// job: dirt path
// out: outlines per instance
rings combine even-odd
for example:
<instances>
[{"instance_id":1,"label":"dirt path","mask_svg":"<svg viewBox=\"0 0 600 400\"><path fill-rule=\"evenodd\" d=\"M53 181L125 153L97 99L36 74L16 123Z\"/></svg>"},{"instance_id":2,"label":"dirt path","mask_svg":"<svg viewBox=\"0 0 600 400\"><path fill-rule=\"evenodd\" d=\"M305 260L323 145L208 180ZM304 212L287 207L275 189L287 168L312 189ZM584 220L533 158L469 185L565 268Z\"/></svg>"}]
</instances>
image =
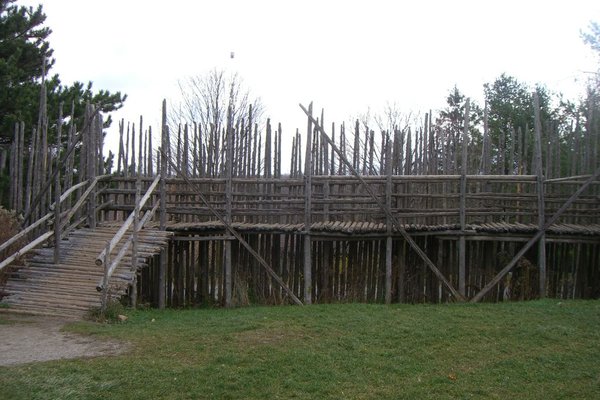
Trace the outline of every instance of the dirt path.
<instances>
[{"instance_id":1,"label":"dirt path","mask_svg":"<svg viewBox=\"0 0 600 400\"><path fill-rule=\"evenodd\" d=\"M34 316L26 316L11 314L5 314L0 316L2 323L0 323L0 366L8 366L40 361L47 361L51 360L113 355L117 355L126 351L128 346L121 342L102 340L96 338L69 333L61 332L61 328L69 321L63 318L58 318Z\"/></svg>"}]
</instances>

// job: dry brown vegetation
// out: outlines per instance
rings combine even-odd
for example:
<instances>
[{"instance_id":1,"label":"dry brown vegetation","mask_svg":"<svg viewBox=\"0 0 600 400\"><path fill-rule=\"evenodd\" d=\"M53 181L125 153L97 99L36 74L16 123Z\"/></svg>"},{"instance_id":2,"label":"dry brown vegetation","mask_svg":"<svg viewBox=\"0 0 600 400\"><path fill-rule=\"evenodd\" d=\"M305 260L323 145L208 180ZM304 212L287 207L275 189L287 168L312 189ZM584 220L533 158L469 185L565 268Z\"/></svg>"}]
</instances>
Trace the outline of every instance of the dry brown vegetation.
<instances>
[{"instance_id":1,"label":"dry brown vegetation","mask_svg":"<svg viewBox=\"0 0 600 400\"><path fill-rule=\"evenodd\" d=\"M20 230L20 222L19 218L14 211L7 210L0 206L0 244L4 243L17 234ZM23 244L22 240L20 240L7 247L4 251L0 252L0 260L4 259L18 250ZM6 278L11 268L16 268L13 266L0 271L0 288L5 284Z\"/></svg>"}]
</instances>

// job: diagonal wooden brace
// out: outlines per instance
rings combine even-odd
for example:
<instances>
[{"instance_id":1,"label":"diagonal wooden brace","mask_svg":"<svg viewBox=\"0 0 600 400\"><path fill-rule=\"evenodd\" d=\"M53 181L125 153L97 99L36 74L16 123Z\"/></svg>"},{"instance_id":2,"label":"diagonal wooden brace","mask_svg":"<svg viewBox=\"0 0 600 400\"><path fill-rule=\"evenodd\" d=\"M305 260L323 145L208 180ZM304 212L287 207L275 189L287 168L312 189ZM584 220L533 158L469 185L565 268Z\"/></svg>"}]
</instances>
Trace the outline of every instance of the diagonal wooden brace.
<instances>
[{"instance_id":1,"label":"diagonal wooden brace","mask_svg":"<svg viewBox=\"0 0 600 400\"><path fill-rule=\"evenodd\" d=\"M226 228L247 250L263 267L267 272L284 290L290 297L295 304L303 305L302 301L301 301L269 265L232 226L214 207L212 207L198 186L192 182L164 152L166 151L161 149L163 155L170 165L199 196L204 204Z\"/></svg>"},{"instance_id":2,"label":"diagonal wooden brace","mask_svg":"<svg viewBox=\"0 0 600 400\"><path fill-rule=\"evenodd\" d=\"M361 183L367 192L386 215L390 219L397 230L406 241L421 258L430 269L445 286L455 298L461 301L466 301L465 297L458 292L439 270L436 266L406 231L397 218L393 215L391 211L376 195L366 182L347 159L336 145L325 132L318 122L301 103L300 107L321 133L322 138L328 142L332 147L336 153L353 174Z\"/></svg>"},{"instance_id":3,"label":"diagonal wooden brace","mask_svg":"<svg viewBox=\"0 0 600 400\"><path fill-rule=\"evenodd\" d=\"M558 219L577 198L600 176L600 169L599 167L591 177L578 189L544 225L521 249L506 266L478 293L470 301L474 303L480 301L494 286L500 282L503 278L516 264L523 255L543 236L548 228L558 220Z\"/></svg>"}]
</instances>

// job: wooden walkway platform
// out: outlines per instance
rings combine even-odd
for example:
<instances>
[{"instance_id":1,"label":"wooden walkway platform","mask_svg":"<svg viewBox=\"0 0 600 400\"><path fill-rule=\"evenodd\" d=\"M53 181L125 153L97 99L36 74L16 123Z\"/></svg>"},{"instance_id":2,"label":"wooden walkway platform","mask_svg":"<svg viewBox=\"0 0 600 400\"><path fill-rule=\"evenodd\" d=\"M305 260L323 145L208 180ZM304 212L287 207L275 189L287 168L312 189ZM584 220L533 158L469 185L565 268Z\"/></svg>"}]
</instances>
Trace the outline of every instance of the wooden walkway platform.
<instances>
[{"instance_id":1,"label":"wooden walkway platform","mask_svg":"<svg viewBox=\"0 0 600 400\"><path fill-rule=\"evenodd\" d=\"M539 228L536 224L492 222L477 224L467 224L465 230L461 231L460 224L431 225L417 224L404 224L403 227L406 232L417 235L422 234L462 234L466 235L485 234L503 234L530 235L536 233ZM384 236L387 231L386 223L381 223L358 221L328 221L313 223L310 228L311 234L353 235L355 234ZM239 232L250 233L300 233L305 232L305 224L277 224L233 222L231 226ZM600 241L600 224L581 225L568 223L558 223L550 226L547 231L548 236L572 236L589 237L589 239ZM167 230L176 233L194 233L203 234L225 231L225 226L219 221L204 221L206 222L172 223L167 224ZM398 233L398 229L393 228L392 233Z\"/></svg>"}]
</instances>

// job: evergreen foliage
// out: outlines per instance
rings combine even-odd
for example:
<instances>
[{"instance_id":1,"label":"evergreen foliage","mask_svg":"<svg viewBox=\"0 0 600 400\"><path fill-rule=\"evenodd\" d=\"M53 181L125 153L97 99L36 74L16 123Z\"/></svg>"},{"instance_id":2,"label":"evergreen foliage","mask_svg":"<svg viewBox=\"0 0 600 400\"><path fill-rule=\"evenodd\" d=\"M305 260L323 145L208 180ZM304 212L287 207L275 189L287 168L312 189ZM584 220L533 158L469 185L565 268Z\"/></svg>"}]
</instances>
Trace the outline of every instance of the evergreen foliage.
<instances>
[{"instance_id":1,"label":"evergreen foliage","mask_svg":"<svg viewBox=\"0 0 600 400\"><path fill-rule=\"evenodd\" d=\"M49 72L54 64L53 51L48 40L52 30L44 25L46 18L41 5L36 8L16 5L16 0L0 0L0 143L8 143L12 141L15 123L23 121L26 125L26 136L31 132L30 128L37 125L38 120L41 85L45 81L47 92L48 115L52 118L58 114L59 103L64 103L66 112L70 112L70 106L74 104L74 113L78 121L82 118L85 105L88 101L101 107L103 112L110 112L121 108L127 96L118 92L112 93L105 90L94 91L92 82L87 83L75 82L69 86L62 85L59 75L49 76ZM110 117L105 120L105 126L110 125Z\"/></svg>"}]
</instances>

